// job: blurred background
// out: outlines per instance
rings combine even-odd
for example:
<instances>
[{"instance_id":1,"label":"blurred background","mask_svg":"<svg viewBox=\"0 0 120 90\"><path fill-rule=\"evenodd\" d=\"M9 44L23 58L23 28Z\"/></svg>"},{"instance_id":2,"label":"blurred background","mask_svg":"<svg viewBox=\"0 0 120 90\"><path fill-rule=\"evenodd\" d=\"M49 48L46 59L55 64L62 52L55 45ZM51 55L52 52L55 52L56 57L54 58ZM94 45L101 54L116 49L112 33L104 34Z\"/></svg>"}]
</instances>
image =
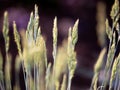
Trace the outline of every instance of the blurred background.
<instances>
[{"instance_id":1,"label":"blurred background","mask_svg":"<svg viewBox=\"0 0 120 90\"><path fill-rule=\"evenodd\" d=\"M104 40L100 42L103 33L101 34L102 30L104 33L105 29L104 22L106 17L110 18L109 17L109 14L111 9L112 3L113 5L114 0L0 0L0 48L4 56L4 49L3 51L4 46L4 42L3 38L2 33L3 15L4 11L8 11L9 16L10 28L10 34L11 38L10 42L12 43L12 45L10 44L10 51L13 55L13 62L12 62L14 65L14 60L17 53L16 45L15 45L12 33L12 22L15 20L19 31L20 30L26 29L31 11L34 11L34 5L37 4L39 8L40 24L42 32L42 34L46 37L46 41L48 57L49 60L52 60L52 34L53 20L56 15L58 19L58 28L59 32L58 41L58 45L61 45L63 39L67 38L68 31L69 27L72 27L77 19L79 19L79 28L78 32L79 36L78 42L75 49L76 49L77 55L77 63L78 61L77 67L74 78L73 79L72 86L72 90L87 90L90 86L93 74L93 68L99 54L100 50L104 47L106 42ZM13 64L12 77L12 83L14 86L14 66ZM20 86L24 88L24 84L22 82Z\"/></svg>"}]
</instances>

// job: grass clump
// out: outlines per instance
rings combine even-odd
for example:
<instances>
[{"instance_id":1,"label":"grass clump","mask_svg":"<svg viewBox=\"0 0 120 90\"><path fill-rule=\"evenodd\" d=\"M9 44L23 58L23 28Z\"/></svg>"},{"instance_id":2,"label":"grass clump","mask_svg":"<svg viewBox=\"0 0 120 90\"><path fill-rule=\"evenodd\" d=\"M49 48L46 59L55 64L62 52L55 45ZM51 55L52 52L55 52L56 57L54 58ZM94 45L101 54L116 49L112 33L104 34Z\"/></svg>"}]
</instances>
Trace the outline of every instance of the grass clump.
<instances>
[{"instance_id":1,"label":"grass clump","mask_svg":"<svg viewBox=\"0 0 120 90\"><path fill-rule=\"evenodd\" d=\"M48 62L46 44L45 38L43 37L39 23L38 7L36 4L34 12L31 12L30 17L26 31L26 32L22 31L18 32L16 23L13 20L13 26L14 40L16 44L18 50L18 54L16 58L15 70L17 70L14 72L19 72L20 68L20 66L22 66L24 77L25 86L26 90L70 90L71 88L72 79L74 76L75 70L77 65L77 61L75 49L75 46L77 42L78 38L78 28L79 20L77 20L72 28L71 27L69 28L68 39L64 41L61 47L57 47L58 28L57 27L57 17L55 17L53 25L53 50L52 54L53 58L53 65L52 62ZM97 61L94 67L94 74L91 85L90 90L106 90L106 86L109 85L109 90L119 90L120 88L120 61L119 63L120 58L119 49L120 31L119 20L120 16L119 5L119 1L115 0L110 15L112 22L112 26L109 24L111 20L107 19L106 20L104 26L99 24L97 28L103 27L102 28L103 30L105 25L106 32L109 42L108 51L106 45L106 41L99 38L100 43L102 47L102 49L99 56ZM18 76L16 73L15 77L16 75L16 82L15 86L11 87L11 66L12 56L8 53L9 49L9 29L8 14L6 11L4 14L3 31L3 35L5 43L6 60L5 67L5 76L3 73L3 58L1 52L0 55L0 89L3 90L20 90L19 81L20 80L17 80ZM105 78L103 79L101 83L98 84L99 80L99 76L101 71L102 70L106 52L107 52L107 58L106 63L103 74ZM102 12L103 12L100 8L98 9ZM101 20L102 23L105 20ZM98 34L99 32L101 33L99 28ZM103 36L105 39L105 33ZM61 60L62 58L62 62L60 62ZM104 17L105 19L105 14Z\"/></svg>"},{"instance_id":2,"label":"grass clump","mask_svg":"<svg viewBox=\"0 0 120 90\"><path fill-rule=\"evenodd\" d=\"M57 17L55 17L53 25L53 50L52 54L53 58L53 65L52 62L48 62L46 44L45 38L43 37L39 23L38 7L36 4L34 12L31 12L30 17L26 31L27 32L21 32L20 30L20 35L17 30L17 26L14 20L13 25L14 40L16 44L18 50L18 54L16 58L16 62L15 67L16 72L19 72L20 68L20 66L22 66L24 77L25 86L26 90L70 90L71 88L72 79L74 76L75 70L77 65L77 61L75 49L75 46L77 42L78 38L78 28L79 20L77 20L72 28L71 27L69 28L68 39L64 41L61 47L57 47L58 28L57 27ZM94 74L91 85L90 90L106 90L106 86L108 85L109 86L109 90L119 90L120 88L120 57L119 51L120 33L120 29L119 22L120 18L119 1L115 0L110 15L112 21L112 25L110 25L110 20L106 18L105 24L99 25L96 27L104 29L104 25L105 25L106 32L109 42L108 51L106 45L106 41L99 38L100 43L102 47L102 49L99 56L97 61L94 67ZM12 56L8 53L9 49L9 38L9 30L8 13L6 12L4 13L3 30L3 35L5 43L6 60L5 67L5 76L3 73L3 58L1 52L0 55L0 89L3 90L20 90L19 81L20 80L17 81L18 76L16 73L16 82L15 86L11 87L11 66ZM98 84L99 80L99 76L102 69L103 69L103 65L106 53L107 53L106 66L105 64L104 72L103 74L105 78L103 79L101 83ZM102 13L105 10L101 11L100 6L99 9ZM98 33L100 32L101 34L100 29L99 29ZM102 23L105 20L101 20ZM103 36L105 39L105 33ZM59 61L62 59L62 62ZM99 4L102 5L104 4ZM104 17L105 19L105 14Z\"/></svg>"},{"instance_id":3,"label":"grass clump","mask_svg":"<svg viewBox=\"0 0 120 90\"><path fill-rule=\"evenodd\" d=\"M14 72L19 72L20 70L20 66L22 66L24 76L25 86L26 90L70 90L71 88L71 84L72 78L73 78L77 63L76 56L76 54L74 50L78 39L78 25L79 21L78 19L72 29L69 30L68 40L65 41L61 47L57 47L57 39L58 35L57 22L57 17L55 17L53 27L53 64L52 66L52 62L48 62L47 57L46 42L42 34L41 33L41 29L39 25L39 18L38 11L38 7L39 6L35 5L35 12L31 12L30 17L26 31L27 32L24 32L20 31L20 35L19 32L17 30L17 26L14 20L13 23L13 28L14 40L16 44L18 52L18 54L16 58L15 70L17 70ZM11 56L12 55L8 54L9 46L9 31L8 14L9 13L5 12L4 17L3 30L3 34L5 42L6 59L5 70L5 84L4 86L4 81L2 75L0 75L0 89L5 90L20 90L19 81L17 78L19 78L17 74L14 76L16 76L16 82L15 86L11 87L11 72L10 74L11 68ZM4 64L3 63L2 56L0 53L0 65ZM1 65L0 70L1 74L2 74L2 67ZM63 59L63 63L59 63L61 59ZM65 42L69 41L68 42L68 43ZM65 66L65 70L64 68Z\"/></svg>"},{"instance_id":4,"label":"grass clump","mask_svg":"<svg viewBox=\"0 0 120 90\"><path fill-rule=\"evenodd\" d=\"M95 63L94 70L94 74L95 72L91 86L91 90L93 86L93 89L95 90L99 89L102 90L106 90L106 86L108 85L109 86L109 90L113 90L114 87L114 90L119 90L119 82L120 82L119 78L118 74L119 76L119 64L120 66L119 59L120 61L119 56L120 58L119 53L119 39L120 35L119 37L120 33L119 24L120 15L119 4L119 0L115 0L114 5L113 3L112 9L110 13L110 15L112 22L112 26L109 25L109 21L107 18L105 24L106 29L106 33L108 37L109 41L109 45L107 53L107 59L103 75L104 75L105 78L103 80L101 85L97 85L99 84L96 85L96 84L97 82L95 81L99 79L100 70L101 72L102 68L100 67L103 67L102 63L102 59L103 61L105 56L104 48L101 52L96 64ZM103 55L102 53L103 51Z\"/></svg>"}]
</instances>

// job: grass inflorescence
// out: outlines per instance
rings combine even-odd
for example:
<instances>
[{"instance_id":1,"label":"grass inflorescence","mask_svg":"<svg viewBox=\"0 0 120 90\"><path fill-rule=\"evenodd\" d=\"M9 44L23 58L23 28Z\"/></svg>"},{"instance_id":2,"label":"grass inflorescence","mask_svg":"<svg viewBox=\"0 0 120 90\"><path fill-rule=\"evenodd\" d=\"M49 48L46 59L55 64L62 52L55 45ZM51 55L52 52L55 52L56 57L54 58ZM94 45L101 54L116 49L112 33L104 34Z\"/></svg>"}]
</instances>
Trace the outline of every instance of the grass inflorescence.
<instances>
[{"instance_id":1,"label":"grass inflorescence","mask_svg":"<svg viewBox=\"0 0 120 90\"><path fill-rule=\"evenodd\" d=\"M111 10L110 15L112 21L112 25L111 27L109 23L111 22L107 19L106 18L105 25L106 33L109 40L109 44L107 53L107 57L106 64L104 70L103 77L104 79L102 80L102 84L98 84L98 82L96 86L96 80L100 79L99 78L100 73L103 68L102 61L102 60L106 59L103 57L105 57L104 48L101 52L96 64L95 63L94 75L93 80L91 85L91 89L93 88L95 90L99 89L102 90L106 90L107 88L105 87L108 86L110 87L108 89L111 90L119 90L120 87L119 82L120 82L119 77L119 64L120 66L119 60L120 62L119 56L120 58L118 49L119 47L119 43L120 37L119 39L120 35L119 37L120 33L119 25L120 13L119 4L119 0L115 0L114 4L113 5ZM102 53L103 51L103 55Z\"/></svg>"},{"instance_id":2,"label":"grass inflorescence","mask_svg":"<svg viewBox=\"0 0 120 90\"><path fill-rule=\"evenodd\" d=\"M12 88L11 85L11 66L12 56L9 52L10 37L9 36L9 30L8 13L6 12L4 13L3 30L3 35L5 43L5 54L6 52L5 61L6 59L5 66L5 76L3 73L3 57L0 51L0 89L3 90L20 90L19 79L18 74L17 74L20 70L20 66L22 66L24 77L25 86L26 90L69 90L71 89L72 79L74 76L75 71L77 64L77 58L75 50L75 46L78 40L78 29L79 19L75 22L74 26L69 28L68 37L68 39L64 41L60 47L58 47L58 34L57 21L57 17L55 17L53 24L53 49L52 54L53 58L53 62L48 62L47 54L46 43L45 39L41 32L41 28L39 25L39 20L38 7L36 4L34 12L31 12L29 21L27 27L26 31L22 31L18 32L16 23L13 20L13 28L14 40L16 44L18 52L18 54L16 57L15 70L16 74L15 77L16 83ZM120 39L120 30L119 21L120 17L119 2L118 0L115 0L110 15L112 23L112 25L110 25L110 20L106 19L104 23L104 25L99 23L99 24L97 28L103 27L101 29L106 29L106 31L102 31L104 35L99 34L104 37L99 39L102 48L102 49L99 56L97 61L94 66L94 74L91 85L90 90L106 90L106 87L109 86L109 90L119 90L120 88L120 57L119 51L118 51ZM103 79L104 80L99 81L100 74L104 63L106 52L107 54L106 64L104 68ZM100 40L101 39L105 38L105 32L109 40L109 41L108 51L107 48L106 40ZM104 10L101 11L100 6L99 8L102 13ZM104 19L105 19L105 13L104 15ZM100 28L98 32L99 33L100 32ZM100 21L102 22L105 20ZM102 5L104 4L99 4Z\"/></svg>"},{"instance_id":3,"label":"grass inflorescence","mask_svg":"<svg viewBox=\"0 0 120 90\"><path fill-rule=\"evenodd\" d=\"M2 55L0 53L0 89L3 90L20 90L19 81L20 80L17 73L19 73L20 69L20 66L22 66L24 77L25 86L26 90L70 90L71 88L71 84L72 78L73 78L77 63L76 56L76 54L74 50L78 39L78 26L79 20L77 20L74 26L69 31L68 40L65 40L62 45L61 47L57 47L58 28L57 27L57 17L55 17L53 25L53 64L52 66L52 62L48 62L46 44L45 38L43 36L41 32L41 27L40 29L39 22L38 7L39 6L35 5L35 12L31 12L30 17L26 31L27 32L22 31L18 32L16 23L13 20L13 28L14 40L16 44L18 52L18 54L16 57L15 70L16 74L15 77L16 82L15 86L11 87L11 72L10 74L11 68L11 60L12 60L11 56L8 52L9 48L9 31L8 14L9 13L5 12L4 17L3 30L3 34L5 42L6 59L5 70L5 85L4 85L2 65L3 63ZM63 63L59 63L62 58ZM68 42L68 43L65 42L69 41Z\"/></svg>"}]
</instances>

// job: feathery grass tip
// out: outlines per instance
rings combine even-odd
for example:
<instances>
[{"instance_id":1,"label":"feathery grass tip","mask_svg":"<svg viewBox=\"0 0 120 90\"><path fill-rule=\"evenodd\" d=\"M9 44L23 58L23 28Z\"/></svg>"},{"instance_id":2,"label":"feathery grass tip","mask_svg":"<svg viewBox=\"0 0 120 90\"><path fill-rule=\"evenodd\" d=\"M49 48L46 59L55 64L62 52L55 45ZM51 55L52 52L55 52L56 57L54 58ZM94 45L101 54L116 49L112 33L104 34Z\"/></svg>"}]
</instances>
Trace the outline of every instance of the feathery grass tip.
<instances>
[{"instance_id":1,"label":"feathery grass tip","mask_svg":"<svg viewBox=\"0 0 120 90\"><path fill-rule=\"evenodd\" d=\"M14 35L14 39L17 45L18 52L21 58L22 58L22 54L20 42L20 37L18 32L17 29L15 21L14 20L13 25Z\"/></svg>"},{"instance_id":2,"label":"feathery grass tip","mask_svg":"<svg viewBox=\"0 0 120 90\"><path fill-rule=\"evenodd\" d=\"M72 34L72 44L75 45L78 39L78 30L79 18L75 23L73 27Z\"/></svg>"},{"instance_id":3,"label":"feathery grass tip","mask_svg":"<svg viewBox=\"0 0 120 90\"><path fill-rule=\"evenodd\" d=\"M8 12L6 12L8 11L4 12L4 16L3 27L3 35L5 42L5 46L6 52L8 52L9 46L9 38L8 33L9 35L9 29L8 16Z\"/></svg>"}]
</instances>

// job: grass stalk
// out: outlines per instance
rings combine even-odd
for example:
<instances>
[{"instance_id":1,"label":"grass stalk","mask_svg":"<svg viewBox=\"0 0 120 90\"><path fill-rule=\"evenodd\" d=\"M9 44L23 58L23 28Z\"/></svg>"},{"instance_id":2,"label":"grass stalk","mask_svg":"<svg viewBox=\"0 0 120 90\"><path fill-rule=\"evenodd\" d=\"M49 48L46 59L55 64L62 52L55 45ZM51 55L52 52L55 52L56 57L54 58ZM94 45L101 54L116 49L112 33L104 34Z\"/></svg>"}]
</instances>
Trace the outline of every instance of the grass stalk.
<instances>
[{"instance_id":1,"label":"grass stalk","mask_svg":"<svg viewBox=\"0 0 120 90\"><path fill-rule=\"evenodd\" d=\"M53 77L52 82L52 86L53 84L52 89L53 90L55 89L54 85L55 87L55 79L54 81L55 74L56 62L57 48L57 39L58 35L57 22L57 17L55 17L53 25L53 52L52 53L54 62L53 60L53 72L52 79Z\"/></svg>"},{"instance_id":2,"label":"grass stalk","mask_svg":"<svg viewBox=\"0 0 120 90\"><path fill-rule=\"evenodd\" d=\"M62 86L61 84L61 90L66 90L67 77L66 74L63 76Z\"/></svg>"},{"instance_id":3,"label":"grass stalk","mask_svg":"<svg viewBox=\"0 0 120 90\"><path fill-rule=\"evenodd\" d=\"M110 50L111 52L111 47L113 43L116 44L116 43L113 42L114 38L117 38L115 37L114 36L115 28L119 19L119 15L120 17L119 12L119 1L117 0L115 0L114 5L113 3L112 9L110 15L112 19L112 28L110 31L110 26L108 24L108 20L105 21L107 21L106 25L107 29L106 27L107 34L110 40L108 52L108 55L109 55ZM114 50L115 50L113 54L112 52L112 56L114 57L109 58L109 56L107 56L107 62L105 68L105 78L110 71L110 69L112 65L113 61L116 51L117 45L116 45ZM105 88L106 86L105 82L106 83L107 82L106 79L105 79L102 84L102 86L103 84Z\"/></svg>"},{"instance_id":4,"label":"grass stalk","mask_svg":"<svg viewBox=\"0 0 120 90\"><path fill-rule=\"evenodd\" d=\"M78 26L79 20L77 20L74 25L72 31L70 27L69 29L68 40L67 55L68 53L68 85L67 90L70 90L71 86L71 82L73 81L71 81L74 75L75 70L76 68L77 62L76 57L76 53L74 52L75 44L77 43L78 37Z\"/></svg>"},{"instance_id":5,"label":"grass stalk","mask_svg":"<svg viewBox=\"0 0 120 90\"><path fill-rule=\"evenodd\" d=\"M4 68L6 68L5 75L6 73L5 77L6 83L5 81L6 85L6 90L11 90L11 81L10 77L11 79L10 74L10 63L12 63L8 60L9 58L8 57L9 43L9 34L8 36L9 32L9 27L8 18L8 14L6 11L4 14L3 30L3 36L5 41L5 45L6 59L6 65L8 65L8 66ZM6 78L7 78L7 79L6 80Z\"/></svg>"}]
</instances>

